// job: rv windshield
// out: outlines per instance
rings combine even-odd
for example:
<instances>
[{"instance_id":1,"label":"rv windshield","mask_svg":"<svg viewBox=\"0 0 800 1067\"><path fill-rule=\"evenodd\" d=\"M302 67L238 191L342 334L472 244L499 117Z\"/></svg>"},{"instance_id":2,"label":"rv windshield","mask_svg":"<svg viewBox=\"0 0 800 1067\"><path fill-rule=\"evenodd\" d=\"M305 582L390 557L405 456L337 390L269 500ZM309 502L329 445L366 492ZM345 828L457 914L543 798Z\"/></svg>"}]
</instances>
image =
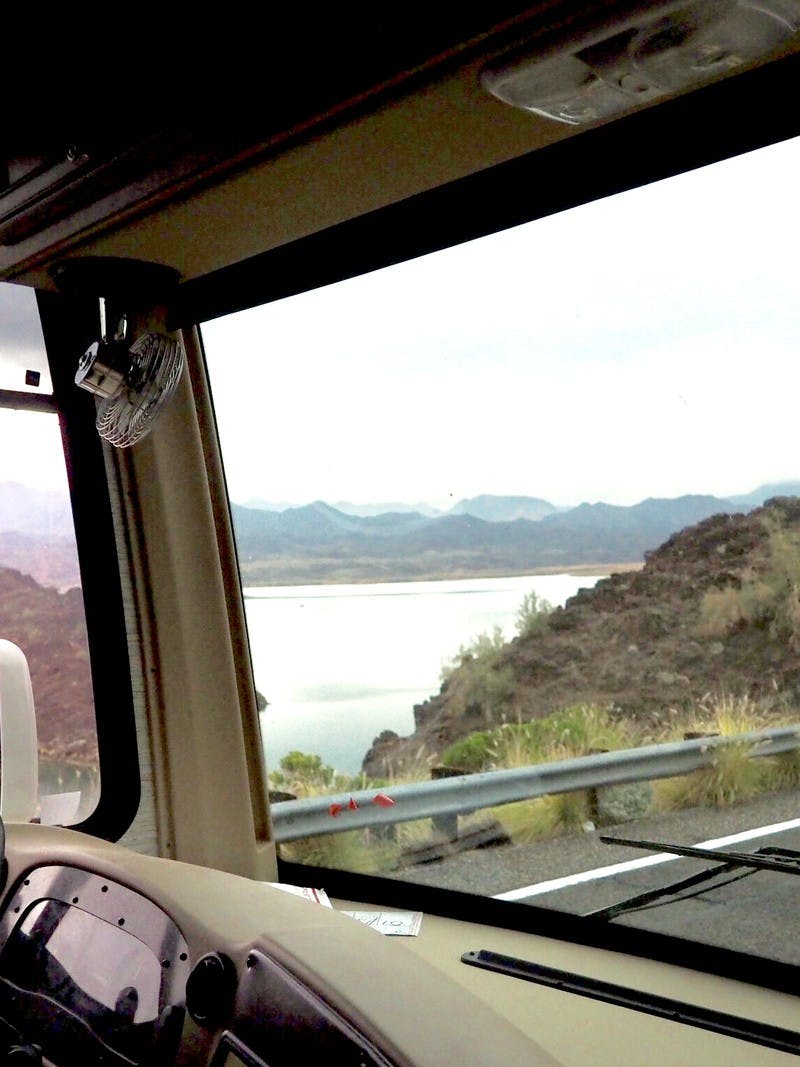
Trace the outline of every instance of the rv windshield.
<instances>
[{"instance_id":1,"label":"rv windshield","mask_svg":"<svg viewBox=\"0 0 800 1067\"><path fill-rule=\"evenodd\" d=\"M797 314L794 222L800 142L790 141L459 246L207 324L203 333L233 510L278 841L283 856L302 863L365 872L606 919L797 964L800 953L778 919L793 916L800 885L791 875L799 855L800 711L800 461L796 448ZM658 842L722 851L719 859L660 850ZM741 852L779 859L779 867L742 866Z\"/></svg>"}]
</instances>

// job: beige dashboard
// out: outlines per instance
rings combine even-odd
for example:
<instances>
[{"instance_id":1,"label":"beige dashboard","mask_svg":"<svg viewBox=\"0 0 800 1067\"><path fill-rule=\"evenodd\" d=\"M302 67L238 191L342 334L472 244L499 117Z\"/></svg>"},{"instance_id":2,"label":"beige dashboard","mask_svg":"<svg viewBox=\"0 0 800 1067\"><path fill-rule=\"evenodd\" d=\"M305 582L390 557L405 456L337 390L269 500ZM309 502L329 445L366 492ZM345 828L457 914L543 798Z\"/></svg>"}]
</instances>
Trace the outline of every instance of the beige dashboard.
<instances>
[{"instance_id":1,"label":"beige dashboard","mask_svg":"<svg viewBox=\"0 0 800 1067\"><path fill-rule=\"evenodd\" d=\"M329 1062L339 1062L333 1047L313 1043L333 1025L335 1041L345 1042L352 1064L575 1064L686 1064L700 1059L707 1064L777 1064L790 1061L787 1053L464 965L460 956L469 950L488 949L663 996L670 996L777 1027L795 1029L795 998L675 967L542 937L425 914L417 937L388 938L336 912L359 906L336 900L333 911L297 899L259 882L174 861L144 856L90 837L59 828L14 824L7 826L8 877L0 921L8 932L15 907L37 895L31 887L51 870L74 872L96 881L105 896L96 908L77 895L63 902L63 910L108 911L101 919L113 928L113 894L127 901L117 922L127 916L130 934L148 940L134 919L136 899L176 929L170 948L180 1023L172 1052L134 1062L279 1064L309 1043L299 1061L312 1062L328 1048ZM212 956L225 962L225 978L190 997L190 1011L183 1013L186 983L181 975L201 971ZM85 1062L65 1054L48 1060L48 1033L24 1033L25 1041L45 1046L45 1063ZM108 976L124 965L125 951L92 963ZM293 992L269 999L277 974L291 984ZM267 967L273 986L258 989L258 967ZM6 973L9 938L0 947L0 981ZM279 1034L286 1029L297 1043L280 1052ZM299 996L319 1014L309 1028ZM127 991L135 983L121 973L112 987Z\"/></svg>"},{"instance_id":2,"label":"beige dashboard","mask_svg":"<svg viewBox=\"0 0 800 1067\"><path fill-rule=\"evenodd\" d=\"M94 1062L170 1062L185 1064L243 1062L247 1064L309 1062L326 1053L334 1063L407 1065L525 1063L547 1067L557 1062L514 1025L396 939L387 939L345 916L292 897L266 885L230 874L138 854L84 835L56 828L15 824L7 826L8 889L2 907L6 919L18 908L20 920L39 903L23 897L26 884L50 870L99 876L100 905L89 904L90 890L35 894L58 897L58 905L69 914L87 908L100 926L114 928L116 912L135 938L146 936L136 928L136 894L145 908L152 903L176 927L187 948L167 952L161 965L196 970L198 962L213 955L224 960L227 976L195 999L205 1007L185 1013L175 1051L136 1060L118 1036L118 1027L103 1023L105 1043ZM80 973L103 971L106 985L122 994L138 984L140 1004L144 998L141 965L130 976L125 969L130 952L109 952L87 964L86 956L100 940L88 937ZM86 1054L61 1045L44 1024L19 1026L18 1013L11 1021L20 1031L19 1040L44 1047L45 1063L92 1063ZM16 998L42 991L20 989L22 968L7 961L21 950L8 939L0 948L2 983L14 978ZM81 946L64 946L48 955L46 945L31 949L32 927L24 947L28 956L54 958L81 957ZM253 989L259 966L270 969L273 985ZM63 1001L63 974L41 1002ZM287 1050L276 1050L282 1029L293 1038ZM273 1005L269 996L278 974L285 980ZM51 922L41 937L52 940L58 933ZM126 901L114 911L110 902L115 895ZM264 1034L268 1049L254 1048ZM108 1045L122 1056L109 1060Z\"/></svg>"}]
</instances>

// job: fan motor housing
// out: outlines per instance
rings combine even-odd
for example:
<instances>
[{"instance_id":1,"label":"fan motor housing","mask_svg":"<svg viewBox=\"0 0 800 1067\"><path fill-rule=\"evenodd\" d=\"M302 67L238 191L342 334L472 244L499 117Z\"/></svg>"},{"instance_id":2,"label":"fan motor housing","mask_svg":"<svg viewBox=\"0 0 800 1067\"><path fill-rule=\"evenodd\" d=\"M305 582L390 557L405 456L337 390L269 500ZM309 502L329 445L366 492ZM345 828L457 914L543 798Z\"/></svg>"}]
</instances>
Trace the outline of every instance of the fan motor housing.
<instances>
[{"instance_id":1,"label":"fan motor housing","mask_svg":"<svg viewBox=\"0 0 800 1067\"><path fill-rule=\"evenodd\" d=\"M126 342L109 342L101 340L93 343L80 359L75 377L75 384L103 398L107 398L118 392L124 383L126 374L130 368L131 360L129 347Z\"/></svg>"}]
</instances>

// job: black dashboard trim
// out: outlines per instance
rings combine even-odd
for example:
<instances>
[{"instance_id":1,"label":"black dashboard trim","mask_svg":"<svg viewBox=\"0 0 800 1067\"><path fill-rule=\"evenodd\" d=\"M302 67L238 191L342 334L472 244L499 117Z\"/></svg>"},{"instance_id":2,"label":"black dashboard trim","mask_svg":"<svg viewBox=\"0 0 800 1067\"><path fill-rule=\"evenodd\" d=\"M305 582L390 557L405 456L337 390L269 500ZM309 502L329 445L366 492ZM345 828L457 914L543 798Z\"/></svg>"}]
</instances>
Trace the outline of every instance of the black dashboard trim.
<instances>
[{"instance_id":1,"label":"black dashboard trim","mask_svg":"<svg viewBox=\"0 0 800 1067\"><path fill-rule=\"evenodd\" d=\"M460 957L463 963L508 976L650 1015L776 1050L800 1057L800 1033L722 1012L696 1006L684 1001L659 996L614 983L610 983L485 949L465 953Z\"/></svg>"},{"instance_id":2,"label":"black dashboard trim","mask_svg":"<svg viewBox=\"0 0 800 1067\"><path fill-rule=\"evenodd\" d=\"M290 1067L299 1062L334 1063L342 1067L392 1067L394 1061L365 1033L333 1004L270 954L254 947L247 955L246 964L238 985L233 1020L227 1034L235 1036L255 1062L273 1067Z\"/></svg>"},{"instance_id":3,"label":"black dashboard trim","mask_svg":"<svg viewBox=\"0 0 800 1067\"><path fill-rule=\"evenodd\" d=\"M468 923L531 934L536 936L652 960L797 996L797 969L794 965L661 933L608 923L604 921L530 904L506 901L384 877L288 862L278 859L279 880L297 885L322 886L331 897L422 912Z\"/></svg>"},{"instance_id":4,"label":"black dashboard trim","mask_svg":"<svg viewBox=\"0 0 800 1067\"><path fill-rule=\"evenodd\" d=\"M54 864L35 867L22 875L6 898L0 920L0 1001L3 1027L17 1032L22 1040L56 1052L56 1062L136 1064L143 1061L130 1055L140 1047L148 1063L170 1063L178 1048L184 1015L186 984L191 965L189 947L177 925L163 909L137 891L100 875L72 866ZM117 997L116 1004L98 997L97 991L87 992L100 973L109 984L101 990ZM138 1018L142 995L149 999L152 1015ZM89 1009L103 1025L97 1030L83 1015ZM107 948L108 959L87 958L90 945L95 953ZM119 949L121 963L116 970L112 949ZM107 1044L108 1034L114 1035L114 1045ZM45 987L39 985L46 974Z\"/></svg>"}]
</instances>

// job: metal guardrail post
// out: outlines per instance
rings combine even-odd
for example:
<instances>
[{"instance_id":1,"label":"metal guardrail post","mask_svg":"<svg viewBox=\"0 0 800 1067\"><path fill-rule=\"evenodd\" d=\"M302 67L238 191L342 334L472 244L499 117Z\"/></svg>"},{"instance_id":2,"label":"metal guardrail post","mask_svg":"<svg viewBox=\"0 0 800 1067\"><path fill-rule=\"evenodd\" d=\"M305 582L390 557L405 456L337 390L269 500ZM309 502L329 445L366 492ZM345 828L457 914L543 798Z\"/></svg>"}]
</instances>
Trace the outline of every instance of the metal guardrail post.
<instances>
[{"instance_id":1,"label":"metal guardrail post","mask_svg":"<svg viewBox=\"0 0 800 1067\"><path fill-rule=\"evenodd\" d=\"M432 815L431 819L434 831L439 834L447 841L455 841L458 837L458 813L449 813L442 815ZM461 776L464 774L463 770L439 765L431 768L431 781L437 781Z\"/></svg>"}]
</instances>

